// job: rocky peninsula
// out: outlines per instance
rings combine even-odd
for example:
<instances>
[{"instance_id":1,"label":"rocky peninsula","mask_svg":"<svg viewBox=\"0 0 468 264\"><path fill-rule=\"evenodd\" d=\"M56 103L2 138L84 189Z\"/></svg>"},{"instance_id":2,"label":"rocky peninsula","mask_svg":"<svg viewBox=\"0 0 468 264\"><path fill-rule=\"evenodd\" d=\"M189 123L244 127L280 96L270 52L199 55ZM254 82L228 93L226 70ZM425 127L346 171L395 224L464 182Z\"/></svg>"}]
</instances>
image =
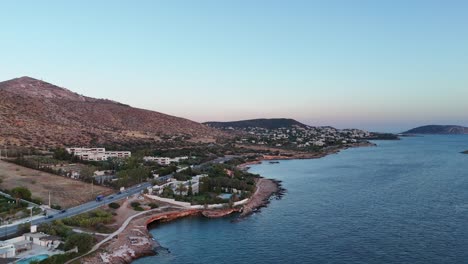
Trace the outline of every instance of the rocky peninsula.
<instances>
[{"instance_id":1,"label":"rocky peninsula","mask_svg":"<svg viewBox=\"0 0 468 264\"><path fill-rule=\"evenodd\" d=\"M271 196L276 193L277 194L282 190L278 182L269 179L259 178L256 184L257 188L255 192L245 205L241 207L221 209L190 209L173 206L166 206L140 213L132 218L117 231L110 235L107 241L103 241L95 247L95 250L81 258L81 263L89 264L108 263L119 264L130 263L134 260L146 256L156 255L160 250L167 250L160 245L149 233L148 226L153 224L172 221L180 218L192 216L213 218L222 217L230 214L239 212L239 218L244 217L267 205Z\"/></svg>"}]
</instances>

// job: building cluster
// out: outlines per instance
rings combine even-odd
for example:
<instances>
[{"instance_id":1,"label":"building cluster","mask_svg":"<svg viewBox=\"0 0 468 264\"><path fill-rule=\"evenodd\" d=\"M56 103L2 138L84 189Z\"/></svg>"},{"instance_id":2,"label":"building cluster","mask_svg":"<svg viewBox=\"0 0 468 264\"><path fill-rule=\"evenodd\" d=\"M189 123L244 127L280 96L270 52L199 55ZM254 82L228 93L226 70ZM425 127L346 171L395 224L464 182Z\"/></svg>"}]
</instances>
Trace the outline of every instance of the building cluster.
<instances>
[{"instance_id":1,"label":"building cluster","mask_svg":"<svg viewBox=\"0 0 468 264\"><path fill-rule=\"evenodd\" d=\"M187 195L189 187L190 186L191 186L193 195L194 194L198 194L199 193L200 181L202 178L209 176L206 174L203 174L192 177L190 180L186 181L178 181L175 179L171 179L166 183L162 185L154 185L152 188L152 194L156 195L160 195L164 192L164 188L168 188L172 189L173 192L178 194Z\"/></svg>"},{"instance_id":2,"label":"building cluster","mask_svg":"<svg viewBox=\"0 0 468 264\"><path fill-rule=\"evenodd\" d=\"M269 129L257 127L251 127L240 129L241 131L246 132L246 135L238 137L237 143L242 143L264 145L278 147L290 147L302 149L318 147L323 147L340 144L354 143L372 136L369 132L357 129L337 129L329 126L321 127L308 127L292 126L294 127L285 128Z\"/></svg>"},{"instance_id":3,"label":"building cluster","mask_svg":"<svg viewBox=\"0 0 468 264\"><path fill-rule=\"evenodd\" d=\"M190 158L187 156L171 158L167 157L146 156L143 159L146 162L155 162L161 165L166 166L164 165L169 165L172 163L178 163L182 160L186 160Z\"/></svg>"},{"instance_id":4,"label":"building cluster","mask_svg":"<svg viewBox=\"0 0 468 264\"><path fill-rule=\"evenodd\" d=\"M127 158L131 156L131 152L129 151L108 151L107 152L105 148L65 148L68 153L73 155L85 161L104 161L110 158Z\"/></svg>"},{"instance_id":5,"label":"building cluster","mask_svg":"<svg viewBox=\"0 0 468 264\"><path fill-rule=\"evenodd\" d=\"M57 247L63 242L60 237L48 235L43 233L36 232L36 226L32 226L31 229L32 232L23 234L22 236L17 237L7 240L0 242L0 258L16 258L21 257L28 254L32 252L41 252L54 251L54 254L61 253L61 251L57 251Z\"/></svg>"}]
</instances>

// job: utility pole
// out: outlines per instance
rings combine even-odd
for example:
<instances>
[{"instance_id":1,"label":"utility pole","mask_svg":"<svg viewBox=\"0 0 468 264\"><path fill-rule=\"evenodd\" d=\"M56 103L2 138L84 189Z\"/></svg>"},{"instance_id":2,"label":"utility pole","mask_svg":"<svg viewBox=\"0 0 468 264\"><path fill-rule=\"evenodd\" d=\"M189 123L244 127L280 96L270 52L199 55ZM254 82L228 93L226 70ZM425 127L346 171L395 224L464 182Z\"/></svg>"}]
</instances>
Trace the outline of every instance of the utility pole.
<instances>
[{"instance_id":1,"label":"utility pole","mask_svg":"<svg viewBox=\"0 0 468 264\"><path fill-rule=\"evenodd\" d=\"M51 208L51 193L49 190L49 202L48 205L49 203L49 208Z\"/></svg>"}]
</instances>

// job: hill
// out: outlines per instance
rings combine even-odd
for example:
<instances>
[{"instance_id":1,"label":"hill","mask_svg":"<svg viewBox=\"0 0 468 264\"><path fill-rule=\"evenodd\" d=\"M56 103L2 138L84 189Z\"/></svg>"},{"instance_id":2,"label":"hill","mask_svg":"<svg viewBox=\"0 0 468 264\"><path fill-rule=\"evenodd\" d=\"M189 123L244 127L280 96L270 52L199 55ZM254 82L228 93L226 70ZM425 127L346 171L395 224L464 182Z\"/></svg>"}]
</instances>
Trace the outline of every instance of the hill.
<instances>
[{"instance_id":1,"label":"hill","mask_svg":"<svg viewBox=\"0 0 468 264\"><path fill-rule=\"evenodd\" d=\"M119 145L126 145L155 142L170 138L181 140L211 142L226 135L223 132L193 121L156 112L132 107L106 99L98 99L80 95L69 90L43 81L28 77L22 77L0 83L0 136L0 146L31 146L45 148L56 146L85 146L106 144Z\"/></svg>"},{"instance_id":2,"label":"hill","mask_svg":"<svg viewBox=\"0 0 468 264\"><path fill-rule=\"evenodd\" d=\"M404 134L468 134L468 127L459 126L453 125L426 125L428 126L423 126L411 129L405 132L402 133Z\"/></svg>"},{"instance_id":3,"label":"hill","mask_svg":"<svg viewBox=\"0 0 468 264\"><path fill-rule=\"evenodd\" d=\"M244 129L250 127L256 127L268 129L289 128L296 126L306 128L308 126L297 121L293 119L281 118L274 118L272 119L257 119L237 121L225 122L205 122L205 124L211 127L223 129L235 128L236 129Z\"/></svg>"}]
</instances>

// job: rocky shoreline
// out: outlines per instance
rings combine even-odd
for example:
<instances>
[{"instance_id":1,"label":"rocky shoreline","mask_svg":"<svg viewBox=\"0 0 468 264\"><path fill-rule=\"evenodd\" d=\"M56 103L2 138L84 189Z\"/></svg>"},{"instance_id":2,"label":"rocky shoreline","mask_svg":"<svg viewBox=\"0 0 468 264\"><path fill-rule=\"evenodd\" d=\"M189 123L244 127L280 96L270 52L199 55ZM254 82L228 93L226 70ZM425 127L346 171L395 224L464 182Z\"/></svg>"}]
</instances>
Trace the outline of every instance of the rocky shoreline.
<instances>
[{"instance_id":1,"label":"rocky shoreline","mask_svg":"<svg viewBox=\"0 0 468 264\"><path fill-rule=\"evenodd\" d=\"M175 220L179 218L191 216L214 218L223 217L238 212L240 213L238 218L233 221L238 221L254 213L267 206L273 198L279 199L284 195L286 191L281 185L281 181L263 178L259 178L256 183L256 191L245 205L240 208L219 209L215 210L195 209L173 208L168 211L154 214L150 212L146 215L133 219L123 232L107 243L96 252L89 256L84 257L81 262L87 264L109 263L122 264L130 263L138 258L155 255L162 250L169 250L164 248L153 238L148 229L149 225L156 222L167 222ZM330 154L335 154L344 149L353 147L374 146L375 144L368 142L362 142L360 143L332 148L319 153L297 153L293 155L283 156L263 156L261 159L239 165L243 169L248 169L250 165L258 164L265 160L307 159L321 158Z\"/></svg>"},{"instance_id":2,"label":"rocky shoreline","mask_svg":"<svg viewBox=\"0 0 468 264\"><path fill-rule=\"evenodd\" d=\"M143 215L132 220L126 228L117 236L105 244L96 252L89 256L84 257L81 262L87 264L109 263L124 264L129 263L139 258L155 255L162 250L167 251L168 249L163 248L152 236L149 232L148 226L157 222L169 222L180 218L192 216L200 217L215 218L223 217L240 211L239 219L247 216L268 204L271 196L275 194L279 197L282 193L279 181L261 178L257 181L257 190L246 205L240 208L214 209L210 210L200 209L195 209L173 208L161 213L148 212L148 214Z\"/></svg>"}]
</instances>

